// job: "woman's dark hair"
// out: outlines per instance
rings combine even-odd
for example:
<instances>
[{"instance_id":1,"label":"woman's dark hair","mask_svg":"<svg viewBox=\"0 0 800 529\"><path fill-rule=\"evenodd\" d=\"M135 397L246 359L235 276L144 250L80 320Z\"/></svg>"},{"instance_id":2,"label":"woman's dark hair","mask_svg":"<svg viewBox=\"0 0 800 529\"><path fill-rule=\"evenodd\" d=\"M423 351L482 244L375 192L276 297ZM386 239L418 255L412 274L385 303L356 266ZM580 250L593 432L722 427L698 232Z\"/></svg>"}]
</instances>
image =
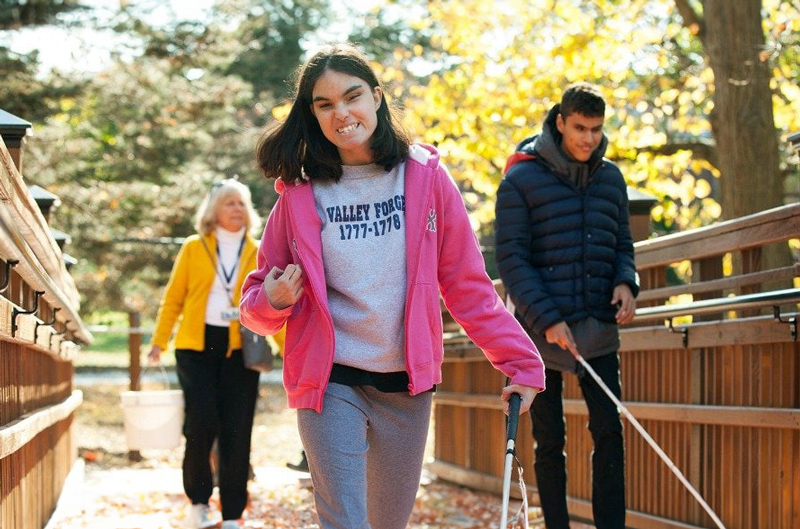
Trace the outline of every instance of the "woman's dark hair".
<instances>
[{"instance_id":1,"label":"woman's dark hair","mask_svg":"<svg viewBox=\"0 0 800 529\"><path fill-rule=\"evenodd\" d=\"M341 160L337 147L325 137L312 110L312 90L319 79L328 69L363 79L373 89L380 86L375 74L364 54L351 44L336 44L323 46L296 72L297 80L294 98L288 117L283 121L274 122L265 129L256 146L256 160L266 178L280 178L289 183L303 180L303 171L309 179L338 181L342 175ZM377 126L370 140L370 146L376 163L384 167L387 171L407 157L409 142L406 134L393 120L390 108L383 93L377 113Z\"/></svg>"},{"instance_id":2,"label":"woman's dark hair","mask_svg":"<svg viewBox=\"0 0 800 529\"><path fill-rule=\"evenodd\" d=\"M598 87L592 84L585 82L578 82L567 87L561 99L560 110L561 115L565 119L570 115L574 113L578 113L588 117L603 117L605 113L605 102Z\"/></svg>"}]
</instances>

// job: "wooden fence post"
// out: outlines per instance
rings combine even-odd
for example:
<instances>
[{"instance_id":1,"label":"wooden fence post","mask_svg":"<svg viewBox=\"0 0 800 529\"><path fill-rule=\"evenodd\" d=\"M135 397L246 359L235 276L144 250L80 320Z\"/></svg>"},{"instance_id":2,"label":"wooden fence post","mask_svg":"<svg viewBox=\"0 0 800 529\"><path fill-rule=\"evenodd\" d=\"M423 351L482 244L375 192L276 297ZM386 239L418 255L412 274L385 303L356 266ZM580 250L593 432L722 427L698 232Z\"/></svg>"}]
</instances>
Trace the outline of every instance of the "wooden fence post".
<instances>
[{"instance_id":1,"label":"wooden fence post","mask_svg":"<svg viewBox=\"0 0 800 529\"><path fill-rule=\"evenodd\" d=\"M140 379L141 371L141 367L140 358L142 341L141 322L141 313L132 310L129 314L129 321L128 342L130 359L129 366L129 374L130 380L129 389L132 391L139 391L141 387ZM128 455L128 461L141 461L142 458L140 452L136 450L129 450Z\"/></svg>"},{"instance_id":2,"label":"wooden fence post","mask_svg":"<svg viewBox=\"0 0 800 529\"><path fill-rule=\"evenodd\" d=\"M142 340L142 335L140 326L141 322L141 313L132 311L129 314L129 332L128 341L130 357L129 369L130 383L129 388L132 392L140 390L140 380L141 368L140 359Z\"/></svg>"}]
</instances>

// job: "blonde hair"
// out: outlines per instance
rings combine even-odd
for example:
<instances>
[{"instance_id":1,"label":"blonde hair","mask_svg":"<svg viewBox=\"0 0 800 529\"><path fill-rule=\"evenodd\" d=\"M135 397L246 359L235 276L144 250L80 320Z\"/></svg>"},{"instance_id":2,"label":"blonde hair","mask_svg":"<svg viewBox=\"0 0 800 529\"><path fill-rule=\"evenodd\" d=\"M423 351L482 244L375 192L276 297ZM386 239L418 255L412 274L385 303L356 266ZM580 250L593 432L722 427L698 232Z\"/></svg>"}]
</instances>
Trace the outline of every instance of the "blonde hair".
<instances>
[{"instance_id":1,"label":"blonde hair","mask_svg":"<svg viewBox=\"0 0 800 529\"><path fill-rule=\"evenodd\" d=\"M261 221L253 206L251 194L249 188L237 180L231 178L214 183L209 192L204 198L197 213L195 224L196 231L202 235L207 235L215 230L217 223L217 216L219 208L224 200L232 195L237 195L243 200L247 212L245 226L247 233L258 229Z\"/></svg>"}]
</instances>

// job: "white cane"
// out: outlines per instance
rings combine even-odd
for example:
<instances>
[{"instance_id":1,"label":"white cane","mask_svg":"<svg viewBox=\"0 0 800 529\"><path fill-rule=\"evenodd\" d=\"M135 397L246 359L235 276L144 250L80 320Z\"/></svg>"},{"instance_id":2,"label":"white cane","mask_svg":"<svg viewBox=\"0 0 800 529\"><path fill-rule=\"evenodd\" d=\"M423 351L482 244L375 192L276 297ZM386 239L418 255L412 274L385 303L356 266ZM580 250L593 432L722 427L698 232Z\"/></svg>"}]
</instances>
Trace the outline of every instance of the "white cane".
<instances>
[{"instance_id":1,"label":"white cane","mask_svg":"<svg viewBox=\"0 0 800 529\"><path fill-rule=\"evenodd\" d=\"M508 522L508 512L511 480L512 466L515 455L515 443L517 432L521 399L519 393L511 393L509 400L509 411L507 429L507 442L504 473L503 484L502 509L500 529L506 529Z\"/></svg>"},{"instance_id":2,"label":"white cane","mask_svg":"<svg viewBox=\"0 0 800 529\"><path fill-rule=\"evenodd\" d=\"M672 471L706 511L715 523L719 529L726 529L721 520L673 462L635 418L619 400L597 374L583 357L578 354L573 353L576 359L591 376L614 403L619 411L626 417L668 467Z\"/></svg>"}]
</instances>

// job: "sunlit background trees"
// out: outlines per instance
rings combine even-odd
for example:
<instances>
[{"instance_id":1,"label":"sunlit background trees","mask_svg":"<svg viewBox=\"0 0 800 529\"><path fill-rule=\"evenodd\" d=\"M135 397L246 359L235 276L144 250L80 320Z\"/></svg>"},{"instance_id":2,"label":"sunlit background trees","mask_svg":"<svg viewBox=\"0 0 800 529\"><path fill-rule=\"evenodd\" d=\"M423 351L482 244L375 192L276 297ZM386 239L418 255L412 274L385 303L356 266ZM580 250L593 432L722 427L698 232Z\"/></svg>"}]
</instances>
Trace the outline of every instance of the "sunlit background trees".
<instances>
[{"instance_id":1,"label":"sunlit background trees","mask_svg":"<svg viewBox=\"0 0 800 529\"><path fill-rule=\"evenodd\" d=\"M254 167L252 149L259 128L285 111L292 71L315 45L328 40L351 40L362 45L378 65L390 99L403 109L403 122L415 139L437 145L461 187L482 241L490 243L494 195L507 156L521 139L538 132L547 111L570 81L587 80L601 85L609 103L606 132L611 142L608 156L621 166L629 184L658 198L653 214L654 236L764 210L798 198L798 170L784 138L800 128L800 13L796 2L776 0L412 0L378 1L363 9L338 0L263 1L255 0L218 0L203 19L151 15L160 2L133 0L114 2L56 0L32 2L0 0L0 107L34 123L34 133L27 143L24 177L62 197L53 224L73 237L68 251L80 260L73 271L84 297L84 309L152 310L177 247L135 241L190 235L193 214L201 196L215 179L237 175L252 188L262 215L266 216L276 196ZM19 39L34 26L42 36L61 27L85 36L86 46L72 61L53 65L42 62L43 54L19 52ZM95 60L95 47L112 50L103 61Z\"/></svg>"}]
</instances>

